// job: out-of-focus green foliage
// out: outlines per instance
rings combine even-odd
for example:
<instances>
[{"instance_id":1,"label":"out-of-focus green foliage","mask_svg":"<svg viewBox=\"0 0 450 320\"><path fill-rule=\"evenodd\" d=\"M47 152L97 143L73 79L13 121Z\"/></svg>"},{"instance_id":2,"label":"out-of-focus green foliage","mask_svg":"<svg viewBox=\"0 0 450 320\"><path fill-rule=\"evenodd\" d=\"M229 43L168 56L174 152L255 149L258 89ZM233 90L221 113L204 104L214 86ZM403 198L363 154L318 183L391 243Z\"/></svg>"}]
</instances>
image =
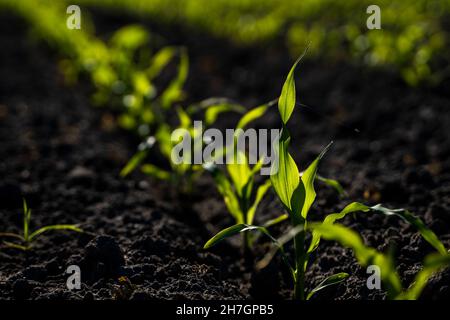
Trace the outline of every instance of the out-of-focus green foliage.
<instances>
[{"instance_id":1,"label":"out-of-focus green foliage","mask_svg":"<svg viewBox=\"0 0 450 320\"><path fill-rule=\"evenodd\" d=\"M154 53L149 50L152 36L146 29L138 25L129 25L121 28L114 33L107 42L96 37L87 12L82 11L81 29L68 29L66 25L67 14L65 5L63 1L51 1L47 0L23 1L0 0L0 6L13 11L24 18L29 24L33 35L45 41L57 51L63 57L60 64L68 82L73 83L82 75L87 75L94 86L93 103L97 105L107 105L119 111L118 122L124 128L138 132L142 136L146 136L157 130L158 126L166 121L163 111L167 110L184 97L183 87L187 77L189 65L187 54L183 48L165 47ZM154 84L154 80L174 58L178 58L178 70L169 84L158 92Z\"/></svg>"},{"instance_id":2,"label":"out-of-focus green foliage","mask_svg":"<svg viewBox=\"0 0 450 320\"><path fill-rule=\"evenodd\" d=\"M448 32L444 29L445 18L450 14L450 0L380 0L375 3L369 0L347 0L343 1L327 0L188 0L105 0L101 1L89 0L79 0L80 5L92 5L126 11L167 23L179 23L208 32L216 36L230 38L240 44L249 44L273 40L277 38L284 39L294 56L299 56L306 43L311 42L311 55L335 59L345 58L357 60L371 66L389 66L397 69L409 84L415 85L424 80L438 81L448 75L449 70L440 69L448 60ZM369 16L366 12L367 6L377 4L381 9L381 30L367 30L366 20Z\"/></svg>"},{"instance_id":3,"label":"out-of-focus green foliage","mask_svg":"<svg viewBox=\"0 0 450 320\"><path fill-rule=\"evenodd\" d=\"M195 131L191 117L193 113L205 112L208 124L214 122L220 113L230 111L241 111L236 104L232 106L222 101L218 104L212 101L204 106L190 106L192 114L177 105L184 97L183 87L188 76L189 62L185 48L167 47L151 53L149 44L153 37L144 27L137 25L129 25L121 28L112 34L107 42L96 38L88 13L82 11L82 24L80 30L66 28L66 7L64 2L46 0L24 1L0 0L0 6L16 13L27 21L33 34L53 47L63 58L60 64L68 82L76 82L81 75L87 76L95 88L93 99L94 105L107 105L118 112L117 120L120 126L137 133L144 138L144 142L140 144L136 153L121 171L121 175L125 176L139 166L144 173L162 180L172 180L177 185L183 185L183 180L188 180L188 186L191 180L202 171L202 167L184 163L174 164L171 160L171 151L175 144L171 139L171 133L179 127L188 130L193 137L202 133ZM165 170L149 163L141 164L147 160L150 149L156 144L160 153L170 162L171 172ZM154 81L174 59L176 63L176 71L166 86L158 91ZM178 113L178 124L170 123L169 119L173 113Z\"/></svg>"}]
</instances>

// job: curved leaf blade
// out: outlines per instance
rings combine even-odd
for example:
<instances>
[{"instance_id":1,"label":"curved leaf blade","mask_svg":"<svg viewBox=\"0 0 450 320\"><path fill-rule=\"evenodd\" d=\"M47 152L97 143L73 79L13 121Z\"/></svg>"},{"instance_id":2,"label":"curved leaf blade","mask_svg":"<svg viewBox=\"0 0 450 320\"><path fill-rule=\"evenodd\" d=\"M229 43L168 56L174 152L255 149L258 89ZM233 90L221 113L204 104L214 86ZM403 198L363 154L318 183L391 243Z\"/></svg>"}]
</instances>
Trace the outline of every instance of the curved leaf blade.
<instances>
[{"instance_id":1,"label":"curved leaf blade","mask_svg":"<svg viewBox=\"0 0 450 320\"><path fill-rule=\"evenodd\" d=\"M322 182L337 191L340 197L347 197L347 193L342 186L338 180L327 178L317 174L316 177L316 179Z\"/></svg>"},{"instance_id":2,"label":"curved leaf blade","mask_svg":"<svg viewBox=\"0 0 450 320\"><path fill-rule=\"evenodd\" d=\"M402 291L402 286L399 275L397 273L391 257L378 252L378 251L373 248L366 246L361 238L357 233L350 229L338 224L311 223L308 228L319 232L324 239L336 241L344 247L351 249L359 263L364 267L373 264L378 266L381 271L381 278L388 290L388 296L392 298L397 296Z\"/></svg>"},{"instance_id":3,"label":"curved leaf blade","mask_svg":"<svg viewBox=\"0 0 450 320\"><path fill-rule=\"evenodd\" d=\"M331 225L336 221L343 218L348 214L360 211L366 212L371 209L367 206L357 202L353 202L346 206L341 212L337 213L333 213L326 216L323 222L325 224ZM319 232L313 229L311 242L309 248L307 252L310 253L317 249L320 242L321 237Z\"/></svg>"},{"instance_id":4,"label":"curved leaf blade","mask_svg":"<svg viewBox=\"0 0 450 320\"><path fill-rule=\"evenodd\" d=\"M277 148L275 148L275 151L278 161L272 165L270 179L276 193L280 200L290 213L293 211L292 204L291 205L293 195L300 183L299 170L294 160L287 150L288 148L290 137L285 127L282 136Z\"/></svg>"},{"instance_id":5,"label":"curved leaf blade","mask_svg":"<svg viewBox=\"0 0 450 320\"><path fill-rule=\"evenodd\" d=\"M257 191L256 192L256 196L254 201L252 205L249 209L247 213L247 223L252 225L256 211L259 204L262 200L264 196L269 189L271 185L271 181L270 180L266 180L266 182L258 187Z\"/></svg>"},{"instance_id":6,"label":"curved leaf blade","mask_svg":"<svg viewBox=\"0 0 450 320\"><path fill-rule=\"evenodd\" d=\"M313 295L319 291L324 289L325 288L342 282L349 277L349 273L342 272L330 276L326 278L322 281L313 289L308 293L306 300L309 300Z\"/></svg>"},{"instance_id":7,"label":"curved leaf blade","mask_svg":"<svg viewBox=\"0 0 450 320\"><path fill-rule=\"evenodd\" d=\"M274 102L269 102L269 103L256 107L250 110L242 116L238 123L236 127L236 129L243 129L251 122L259 118L264 115L268 108L274 104Z\"/></svg>"},{"instance_id":8,"label":"curved leaf blade","mask_svg":"<svg viewBox=\"0 0 450 320\"><path fill-rule=\"evenodd\" d=\"M29 239L29 243L42 234L49 231L58 230L68 230L78 232L82 232L84 231L75 225L62 224L60 225L51 225L43 227L37 230L30 234Z\"/></svg>"},{"instance_id":9,"label":"curved leaf blade","mask_svg":"<svg viewBox=\"0 0 450 320\"><path fill-rule=\"evenodd\" d=\"M387 215L395 215L401 218L405 221L416 227L419 232L426 241L431 245L440 253L444 255L447 254L447 250L443 244L438 238L436 234L424 224L422 220L407 210L403 209L393 209L385 208L379 204L370 208L370 209L374 211L380 212Z\"/></svg>"},{"instance_id":10,"label":"curved leaf blade","mask_svg":"<svg viewBox=\"0 0 450 320\"><path fill-rule=\"evenodd\" d=\"M250 226L246 224L237 224L222 230L219 232L217 234L207 241L203 248L204 249L206 249L210 248L226 238L233 236L239 233L244 231L249 230L256 228L257 227Z\"/></svg>"},{"instance_id":11,"label":"curved leaf blade","mask_svg":"<svg viewBox=\"0 0 450 320\"><path fill-rule=\"evenodd\" d=\"M145 164L141 166L141 171L145 174L158 179L161 180L169 180L171 177L171 173L168 171L162 169L152 164Z\"/></svg>"},{"instance_id":12,"label":"curved leaf blade","mask_svg":"<svg viewBox=\"0 0 450 320\"><path fill-rule=\"evenodd\" d=\"M139 151L133 155L124 167L120 172L120 177L125 177L135 170L137 166L139 166L146 157L148 152L145 150L141 150L143 151Z\"/></svg>"},{"instance_id":13,"label":"curved leaf blade","mask_svg":"<svg viewBox=\"0 0 450 320\"><path fill-rule=\"evenodd\" d=\"M300 61L303 56L299 57L291 68L287 76L282 88L280 96L278 102L278 107L281 118L283 123L286 124L291 116L296 103L296 92L294 74L296 67Z\"/></svg>"},{"instance_id":14,"label":"curved leaf blade","mask_svg":"<svg viewBox=\"0 0 450 320\"><path fill-rule=\"evenodd\" d=\"M316 176L318 165L320 161L331 146L334 142L330 142L322 151L316 159L310 164L301 177L301 180L304 186L305 197L302 205L301 206L301 215L305 220L310 208L314 202L316 197L316 193L314 187L314 183Z\"/></svg>"},{"instance_id":15,"label":"curved leaf blade","mask_svg":"<svg viewBox=\"0 0 450 320\"><path fill-rule=\"evenodd\" d=\"M428 282L429 278L437 272L450 266L450 254L446 254L432 253L425 258L424 266L422 270L417 274L413 283L408 289L397 296L395 300L417 300Z\"/></svg>"}]
</instances>

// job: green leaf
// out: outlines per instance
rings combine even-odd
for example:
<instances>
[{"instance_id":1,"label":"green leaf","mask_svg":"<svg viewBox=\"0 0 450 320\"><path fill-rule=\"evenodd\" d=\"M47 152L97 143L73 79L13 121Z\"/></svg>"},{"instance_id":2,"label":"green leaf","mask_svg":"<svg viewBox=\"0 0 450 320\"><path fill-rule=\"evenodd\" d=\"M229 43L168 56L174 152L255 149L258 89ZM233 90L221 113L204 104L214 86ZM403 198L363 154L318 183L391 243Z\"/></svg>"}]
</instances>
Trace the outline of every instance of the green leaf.
<instances>
[{"instance_id":1,"label":"green leaf","mask_svg":"<svg viewBox=\"0 0 450 320\"><path fill-rule=\"evenodd\" d=\"M300 180L297 165L287 150L288 148L290 138L288 138L289 135L284 127L282 135L277 148L275 148L275 156L278 161L278 166L275 162L271 168L271 174L270 178L274 189L280 200L289 212L292 212L291 200L295 191L299 185Z\"/></svg>"},{"instance_id":2,"label":"green leaf","mask_svg":"<svg viewBox=\"0 0 450 320\"><path fill-rule=\"evenodd\" d=\"M283 261L289 269L292 277L294 277L294 271L291 266L283 248L284 243L281 242L274 238L265 227L258 226L245 224L236 224L221 231L209 240L207 242L204 246L204 249L207 249L215 245L219 242L227 238L235 235L241 232L252 231L259 231L268 238L272 241L276 248L275 252L279 250L282 255ZM260 268L264 268L267 264L264 262L260 264Z\"/></svg>"},{"instance_id":3,"label":"green leaf","mask_svg":"<svg viewBox=\"0 0 450 320\"><path fill-rule=\"evenodd\" d=\"M241 150L236 150L235 157L233 162L226 165L227 170L230 177L238 195L241 199L244 195L244 188L247 183L251 177L251 170L248 164L248 160L244 152L240 151Z\"/></svg>"},{"instance_id":4,"label":"green leaf","mask_svg":"<svg viewBox=\"0 0 450 320\"><path fill-rule=\"evenodd\" d=\"M191 128L192 124L192 121L188 113L183 110L182 108L178 107L176 109L177 113L180 123L180 127L186 129L187 129Z\"/></svg>"},{"instance_id":5,"label":"green leaf","mask_svg":"<svg viewBox=\"0 0 450 320\"><path fill-rule=\"evenodd\" d=\"M263 226L267 228L282 222L288 219L289 217L289 215L287 214L283 214L275 218L270 220L265 223L264 224Z\"/></svg>"},{"instance_id":6,"label":"green leaf","mask_svg":"<svg viewBox=\"0 0 450 320\"><path fill-rule=\"evenodd\" d=\"M302 57L299 57L292 67L283 85L280 97L278 103L279 112L282 120L285 125L291 116L296 103L296 93L294 76L294 72L297 65Z\"/></svg>"},{"instance_id":7,"label":"green leaf","mask_svg":"<svg viewBox=\"0 0 450 320\"><path fill-rule=\"evenodd\" d=\"M278 251L282 252L282 257L284 262L289 268L291 271L291 275L294 282L296 278L295 272L291 265L290 266L289 260L286 255L284 249L284 245L295 237L300 233L305 233L304 225L297 225L284 234L278 239L273 238L270 234L268 235L271 240L275 245L256 265L257 269L262 269L266 267L270 262ZM265 227L264 230L268 230Z\"/></svg>"},{"instance_id":8,"label":"green leaf","mask_svg":"<svg viewBox=\"0 0 450 320\"><path fill-rule=\"evenodd\" d=\"M344 189L340 183L336 180L328 178L326 178L320 175L316 175L316 179L335 189L338 193L340 197L346 197L347 195L346 191Z\"/></svg>"},{"instance_id":9,"label":"green leaf","mask_svg":"<svg viewBox=\"0 0 450 320\"><path fill-rule=\"evenodd\" d=\"M268 108L274 104L274 102L269 102L269 103L256 107L250 110L242 116L238 123L236 127L236 129L243 129L251 122L259 118L264 115Z\"/></svg>"},{"instance_id":10,"label":"green leaf","mask_svg":"<svg viewBox=\"0 0 450 320\"><path fill-rule=\"evenodd\" d=\"M436 234L431 230L425 226L421 219L415 216L407 210L403 209L393 209L385 208L379 204L370 208L371 210L380 212L387 215L395 215L401 218L412 225L417 228L419 232L425 240L433 246L439 253L443 254L447 254L447 250L443 244L438 238Z\"/></svg>"},{"instance_id":11,"label":"green leaf","mask_svg":"<svg viewBox=\"0 0 450 320\"><path fill-rule=\"evenodd\" d=\"M414 300L418 299L421 293L425 287L428 282L429 278L433 276L437 272L450 266L450 254L446 254L432 253L426 257L424 261L424 265L421 271L417 274L413 283L408 289L401 293L396 297L396 300Z\"/></svg>"},{"instance_id":12,"label":"green leaf","mask_svg":"<svg viewBox=\"0 0 450 320\"><path fill-rule=\"evenodd\" d=\"M143 166L142 164L141 170L143 173L158 179L161 180L169 180L171 177L171 173L156 166L151 164L144 164Z\"/></svg>"},{"instance_id":13,"label":"green leaf","mask_svg":"<svg viewBox=\"0 0 450 320\"><path fill-rule=\"evenodd\" d=\"M0 235L0 237L5 237L14 238L18 239L22 241L25 241L24 237L18 234L12 233L5 233L1 232Z\"/></svg>"},{"instance_id":14,"label":"green leaf","mask_svg":"<svg viewBox=\"0 0 450 320\"><path fill-rule=\"evenodd\" d=\"M160 125L157 131L155 136L161 153L168 159L171 159L171 155L172 149L173 144L171 140L171 135L172 131L170 126L169 125L164 123L164 124Z\"/></svg>"},{"instance_id":15,"label":"green leaf","mask_svg":"<svg viewBox=\"0 0 450 320\"><path fill-rule=\"evenodd\" d=\"M205 113L205 126L209 126L215 122L220 114L222 113L229 112L242 112L243 109L242 106L235 104L225 103L221 103L223 104L219 104L208 106Z\"/></svg>"},{"instance_id":16,"label":"green leaf","mask_svg":"<svg viewBox=\"0 0 450 320\"><path fill-rule=\"evenodd\" d=\"M357 202L353 202L345 207L341 212L337 213L333 213L326 216L322 224L332 225L335 221L344 218L347 214L359 211L367 212L371 209L367 206ZM307 252L310 253L314 251L318 246L320 242L320 233L313 229L311 242L309 248Z\"/></svg>"},{"instance_id":17,"label":"green leaf","mask_svg":"<svg viewBox=\"0 0 450 320\"><path fill-rule=\"evenodd\" d=\"M324 155L329 149L333 142L330 142L322 151L319 155L308 167L304 172L301 178L304 188L304 192L305 196L303 204L301 206L301 216L306 219L308 212L314 201L316 197L316 193L314 187L314 183L316 176L318 164Z\"/></svg>"},{"instance_id":18,"label":"green leaf","mask_svg":"<svg viewBox=\"0 0 450 320\"><path fill-rule=\"evenodd\" d=\"M227 208L230 213L235 219L237 223L244 223L244 218L243 213L240 208L239 201L232 187L230 182L222 171L214 167L214 168L210 169L219 192L224 199L225 204Z\"/></svg>"},{"instance_id":19,"label":"green leaf","mask_svg":"<svg viewBox=\"0 0 450 320\"><path fill-rule=\"evenodd\" d=\"M149 80L151 80L158 76L165 67L171 61L174 56L176 52L175 48L173 47L165 47L161 49L152 57L150 66L146 71Z\"/></svg>"},{"instance_id":20,"label":"green leaf","mask_svg":"<svg viewBox=\"0 0 450 320\"><path fill-rule=\"evenodd\" d=\"M374 264L380 268L382 280L387 288L389 297L396 297L401 292L402 288L400 279L396 271L391 257L382 254L370 247L365 246L361 238L357 233L350 229L338 224L310 223L308 227L311 230L319 232L324 239L336 241L343 246L352 250L359 263L364 267Z\"/></svg>"},{"instance_id":21,"label":"green leaf","mask_svg":"<svg viewBox=\"0 0 450 320\"><path fill-rule=\"evenodd\" d=\"M134 72L132 75L132 80L133 84L134 92L137 96L149 96L155 93L155 89L148 79L146 74L143 72Z\"/></svg>"},{"instance_id":22,"label":"green leaf","mask_svg":"<svg viewBox=\"0 0 450 320\"><path fill-rule=\"evenodd\" d=\"M252 227L245 224L236 224L221 231L209 240L206 243L203 248L207 249L215 245L219 242L227 238L237 234L246 230L250 230Z\"/></svg>"},{"instance_id":23,"label":"green leaf","mask_svg":"<svg viewBox=\"0 0 450 320\"><path fill-rule=\"evenodd\" d=\"M29 242L33 241L36 238L42 234L49 231L58 230L69 230L77 232L84 232L80 228L74 225L60 224L62 225L51 225L43 227L33 232L29 237Z\"/></svg>"},{"instance_id":24,"label":"green leaf","mask_svg":"<svg viewBox=\"0 0 450 320\"><path fill-rule=\"evenodd\" d=\"M306 299L309 300L314 294L323 289L329 286L337 284L343 281L349 277L349 274L343 272L341 273L335 274L330 276L326 278L321 282L312 290L308 294Z\"/></svg>"},{"instance_id":25,"label":"green leaf","mask_svg":"<svg viewBox=\"0 0 450 320\"><path fill-rule=\"evenodd\" d=\"M258 187L255 199L252 205L249 209L247 213L247 223L252 225L256 211L259 204L270 187L271 186L271 182L270 180L266 180L266 182Z\"/></svg>"},{"instance_id":26,"label":"green leaf","mask_svg":"<svg viewBox=\"0 0 450 320\"><path fill-rule=\"evenodd\" d=\"M119 176L124 177L131 173L132 171L136 169L136 167L142 163L146 157L149 151L145 150L141 150L134 154L130 159L122 170L121 171Z\"/></svg>"},{"instance_id":27,"label":"green leaf","mask_svg":"<svg viewBox=\"0 0 450 320\"><path fill-rule=\"evenodd\" d=\"M129 50L134 50L141 46L147 42L149 37L149 34L146 29L141 26L137 25L130 25L125 27L124 27L115 32L113 36L110 41L113 46Z\"/></svg>"},{"instance_id":28,"label":"green leaf","mask_svg":"<svg viewBox=\"0 0 450 320\"><path fill-rule=\"evenodd\" d=\"M183 96L183 91L182 89L187 78L189 67L189 60L186 51L182 48L180 55L180 61L178 67L178 72L176 78L172 80L168 86L164 91L161 96L161 100L163 108L166 109L170 108L174 102L181 100Z\"/></svg>"},{"instance_id":29,"label":"green leaf","mask_svg":"<svg viewBox=\"0 0 450 320\"><path fill-rule=\"evenodd\" d=\"M23 221L23 239L24 237L25 241L29 241L29 227L31 219L31 208L30 210L25 199L23 199L23 216L24 214Z\"/></svg>"},{"instance_id":30,"label":"green leaf","mask_svg":"<svg viewBox=\"0 0 450 320\"><path fill-rule=\"evenodd\" d=\"M6 241L3 241L3 244L8 247L20 250L25 251L29 250L31 246L29 245L27 245L27 246L14 243Z\"/></svg>"}]
</instances>

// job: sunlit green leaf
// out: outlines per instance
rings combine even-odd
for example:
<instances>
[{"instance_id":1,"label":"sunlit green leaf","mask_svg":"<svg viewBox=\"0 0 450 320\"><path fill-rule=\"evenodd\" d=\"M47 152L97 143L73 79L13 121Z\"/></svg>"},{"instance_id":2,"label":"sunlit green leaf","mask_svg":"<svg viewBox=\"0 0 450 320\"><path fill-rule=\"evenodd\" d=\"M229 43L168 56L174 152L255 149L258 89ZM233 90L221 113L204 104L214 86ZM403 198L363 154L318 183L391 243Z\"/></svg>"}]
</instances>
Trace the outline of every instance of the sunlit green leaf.
<instances>
[{"instance_id":1,"label":"sunlit green leaf","mask_svg":"<svg viewBox=\"0 0 450 320\"><path fill-rule=\"evenodd\" d=\"M110 41L112 45L118 47L123 48L129 50L133 50L141 46L148 41L149 34L142 26L136 25L129 25L122 28L115 32L113 36Z\"/></svg>"},{"instance_id":2,"label":"sunlit green leaf","mask_svg":"<svg viewBox=\"0 0 450 320\"><path fill-rule=\"evenodd\" d=\"M274 102L270 102L270 103L259 106L254 108L250 110L242 116L238 123L236 127L236 129L243 129L251 122L263 116L269 107L274 104Z\"/></svg>"},{"instance_id":3,"label":"sunlit green leaf","mask_svg":"<svg viewBox=\"0 0 450 320\"><path fill-rule=\"evenodd\" d=\"M203 248L207 249L215 245L219 242L227 238L237 234L245 230L249 230L249 226L245 224L236 224L221 231L209 240L206 243Z\"/></svg>"},{"instance_id":4,"label":"sunlit green leaf","mask_svg":"<svg viewBox=\"0 0 450 320\"><path fill-rule=\"evenodd\" d=\"M309 228L320 233L323 239L336 241L343 246L352 250L359 263L364 267L371 265L377 265L381 271L381 278L388 290L388 293L391 298L396 297L401 292L402 288L400 279L396 271L392 260L390 256L385 256L374 249L365 245L360 237L357 233L350 229L338 224L328 224L310 223Z\"/></svg>"},{"instance_id":5,"label":"sunlit green leaf","mask_svg":"<svg viewBox=\"0 0 450 320\"><path fill-rule=\"evenodd\" d=\"M297 59L297 60L292 67L283 85L280 97L278 103L279 112L282 120L285 125L291 116L292 113L295 106L296 100L296 93L294 75L295 69L297 65L301 59L301 57Z\"/></svg>"},{"instance_id":6,"label":"sunlit green leaf","mask_svg":"<svg viewBox=\"0 0 450 320\"><path fill-rule=\"evenodd\" d=\"M182 48L180 55L180 63L179 61L177 76L172 80L168 86L161 95L161 99L163 108L167 109L171 107L173 103L182 99L183 95L183 87L185 82L187 78L189 67L189 60L186 52Z\"/></svg>"},{"instance_id":7,"label":"sunlit green leaf","mask_svg":"<svg viewBox=\"0 0 450 320\"><path fill-rule=\"evenodd\" d=\"M335 189L338 192L339 196L344 197L348 195L342 186L338 181L334 179L326 178L320 175L316 175L316 179Z\"/></svg>"},{"instance_id":8,"label":"sunlit green leaf","mask_svg":"<svg viewBox=\"0 0 450 320\"><path fill-rule=\"evenodd\" d=\"M337 213L333 213L326 216L323 222L323 224L332 224L336 221L345 217L347 214L352 213L359 211L366 212L370 210L371 209L367 206L357 202L353 202L345 207L341 212ZM313 229L311 242L309 247L308 252L309 253L315 250L318 246L320 242L320 233L314 230Z\"/></svg>"},{"instance_id":9,"label":"sunlit green leaf","mask_svg":"<svg viewBox=\"0 0 450 320\"><path fill-rule=\"evenodd\" d=\"M30 234L29 239L30 242L42 234L49 231L58 230L68 230L78 232L84 232L80 228L74 225L62 224L60 225L51 225L43 227L37 230Z\"/></svg>"},{"instance_id":10,"label":"sunlit green leaf","mask_svg":"<svg viewBox=\"0 0 450 320\"><path fill-rule=\"evenodd\" d=\"M248 161L245 153L239 150L236 150L235 157L233 163L228 163L226 167L231 179L234 186L239 197L242 197L244 194L244 187L247 183L251 177L251 170L248 164Z\"/></svg>"},{"instance_id":11,"label":"sunlit green leaf","mask_svg":"<svg viewBox=\"0 0 450 320\"><path fill-rule=\"evenodd\" d=\"M157 166L150 164L145 164L141 166L141 170L143 173L156 178L160 180L169 180L171 176L170 172L167 171L157 167Z\"/></svg>"},{"instance_id":12,"label":"sunlit green leaf","mask_svg":"<svg viewBox=\"0 0 450 320\"><path fill-rule=\"evenodd\" d=\"M159 75L164 67L171 61L174 56L176 52L175 48L171 47L165 47L161 49L152 57L152 58L150 66L146 71L147 75L150 80L153 79Z\"/></svg>"},{"instance_id":13,"label":"sunlit green leaf","mask_svg":"<svg viewBox=\"0 0 450 320\"><path fill-rule=\"evenodd\" d=\"M418 229L419 232L425 240L433 246L438 252L442 254L446 254L447 250L443 244L438 238L434 232L427 227L425 225L421 219L415 216L407 210L403 209L392 209L386 208L380 205L377 205L370 208L372 210L376 211L381 212L387 215L394 215L398 216Z\"/></svg>"},{"instance_id":14,"label":"sunlit green leaf","mask_svg":"<svg viewBox=\"0 0 450 320\"><path fill-rule=\"evenodd\" d=\"M425 287L428 282L429 278L437 272L450 266L450 254L447 253L445 254L432 253L426 257L424 261L424 265L422 269L416 276L413 283L408 289L401 293L395 298L398 300L414 300L418 299L421 293Z\"/></svg>"},{"instance_id":15,"label":"sunlit green leaf","mask_svg":"<svg viewBox=\"0 0 450 320\"><path fill-rule=\"evenodd\" d=\"M316 176L317 168L320 161L324 155L328 150L332 144L332 142L326 146L319 155L308 167L304 172L301 178L305 191L305 197L304 202L301 208L301 216L306 219L308 212L314 201L316 197L316 193L314 187L314 183Z\"/></svg>"},{"instance_id":16,"label":"sunlit green leaf","mask_svg":"<svg viewBox=\"0 0 450 320\"><path fill-rule=\"evenodd\" d=\"M205 122L206 126L208 126L214 123L217 119L220 114L227 112L242 112L243 110L244 109L240 106L235 104L226 103L222 103L224 104L219 104L208 106L205 113Z\"/></svg>"},{"instance_id":17,"label":"sunlit green leaf","mask_svg":"<svg viewBox=\"0 0 450 320\"><path fill-rule=\"evenodd\" d=\"M294 276L294 271L291 266L288 259L283 247L284 243L274 238L265 227L258 226L245 224L237 224L223 230L218 233L213 237L204 245L204 249L207 249L215 245L219 242L227 238L235 235L242 232L253 231L258 231L270 239L275 246L276 250L275 252L279 250L282 255L283 261L289 269L292 277ZM267 265L265 261L261 261L259 264L259 268L263 268Z\"/></svg>"},{"instance_id":18,"label":"sunlit green leaf","mask_svg":"<svg viewBox=\"0 0 450 320\"><path fill-rule=\"evenodd\" d=\"M349 274L347 273L342 272L342 273L335 274L330 276L326 278L322 281L313 289L309 292L306 299L309 300L314 294L323 289L329 286L334 285L340 283L349 277Z\"/></svg>"},{"instance_id":19,"label":"sunlit green leaf","mask_svg":"<svg viewBox=\"0 0 450 320\"><path fill-rule=\"evenodd\" d=\"M282 214L276 218L269 220L266 222L265 222L263 226L267 228L282 222L290 218L288 214Z\"/></svg>"},{"instance_id":20,"label":"sunlit green leaf","mask_svg":"<svg viewBox=\"0 0 450 320\"><path fill-rule=\"evenodd\" d=\"M269 189L271 185L271 181L270 180L266 180L266 182L260 186L258 188L256 192L256 196L254 201L252 205L249 209L247 213L247 222L248 224L252 224L254 219L255 214L258 206L261 201L266 193Z\"/></svg>"},{"instance_id":21,"label":"sunlit green leaf","mask_svg":"<svg viewBox=\"0 0 450 320\"><path fill-rule=\"evenodd\" d=\"M289 212L292 212L292 208L291 199L300 182L299 173L297 166L294 160L291 156L288 151L289 138L285 138L288 134L284 128L283 133L277 148L275 148L275 156L279 163L274 163L271 168L271 174L270 178L274 189L279 198Z\"/></svg>"},{"instance_id":22,"label":"sunlit green leaf","mask_svg":"<svg viewBox=\"0 0 450 320\"><path fill-rule=\"evenodd\" d=\"M148 151L146 150L142 150L133 155L122 170L121 170L120 174L121 178L126 176L134 170L143 162L146 157L148 153Z\"/></svg>"},{"instance_id":23,"label":"sunlit green leaf","mask_svg":"<svg viewBox=\"0 0 450 320\"><path fill-rule=\"evenodd\" d=\"M225 204L227 208L230 213L235 219L237 223L244 223L244 217L240 207L238 198L235 193L230 182L227 178L223 172L216 168L211 170L215 182L219 192L224 199Z\"/></svg>"}]
</instances>

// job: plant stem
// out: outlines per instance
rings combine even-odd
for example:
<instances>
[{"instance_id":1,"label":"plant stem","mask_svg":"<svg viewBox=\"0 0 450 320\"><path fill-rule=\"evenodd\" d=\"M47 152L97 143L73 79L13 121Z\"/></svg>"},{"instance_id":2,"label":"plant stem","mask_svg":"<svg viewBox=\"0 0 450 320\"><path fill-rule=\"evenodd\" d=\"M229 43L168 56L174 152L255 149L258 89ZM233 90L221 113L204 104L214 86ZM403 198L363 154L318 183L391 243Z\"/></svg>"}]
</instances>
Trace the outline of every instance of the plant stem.
<instances>
[{"instance_id":1,"label":"plant stem","mask_svg":"<svg viewBox=\"0 0 450 320\"><path fill-rule=\"evenodd\" d=\"M294 283L294 299L301 300L305 300L305 261L306 257L305 246L305 232L300 232L294 237L295 255L296 269ZM303 226L305 226L307 222L302 222Z\"/></svg>"}]
</instances>

